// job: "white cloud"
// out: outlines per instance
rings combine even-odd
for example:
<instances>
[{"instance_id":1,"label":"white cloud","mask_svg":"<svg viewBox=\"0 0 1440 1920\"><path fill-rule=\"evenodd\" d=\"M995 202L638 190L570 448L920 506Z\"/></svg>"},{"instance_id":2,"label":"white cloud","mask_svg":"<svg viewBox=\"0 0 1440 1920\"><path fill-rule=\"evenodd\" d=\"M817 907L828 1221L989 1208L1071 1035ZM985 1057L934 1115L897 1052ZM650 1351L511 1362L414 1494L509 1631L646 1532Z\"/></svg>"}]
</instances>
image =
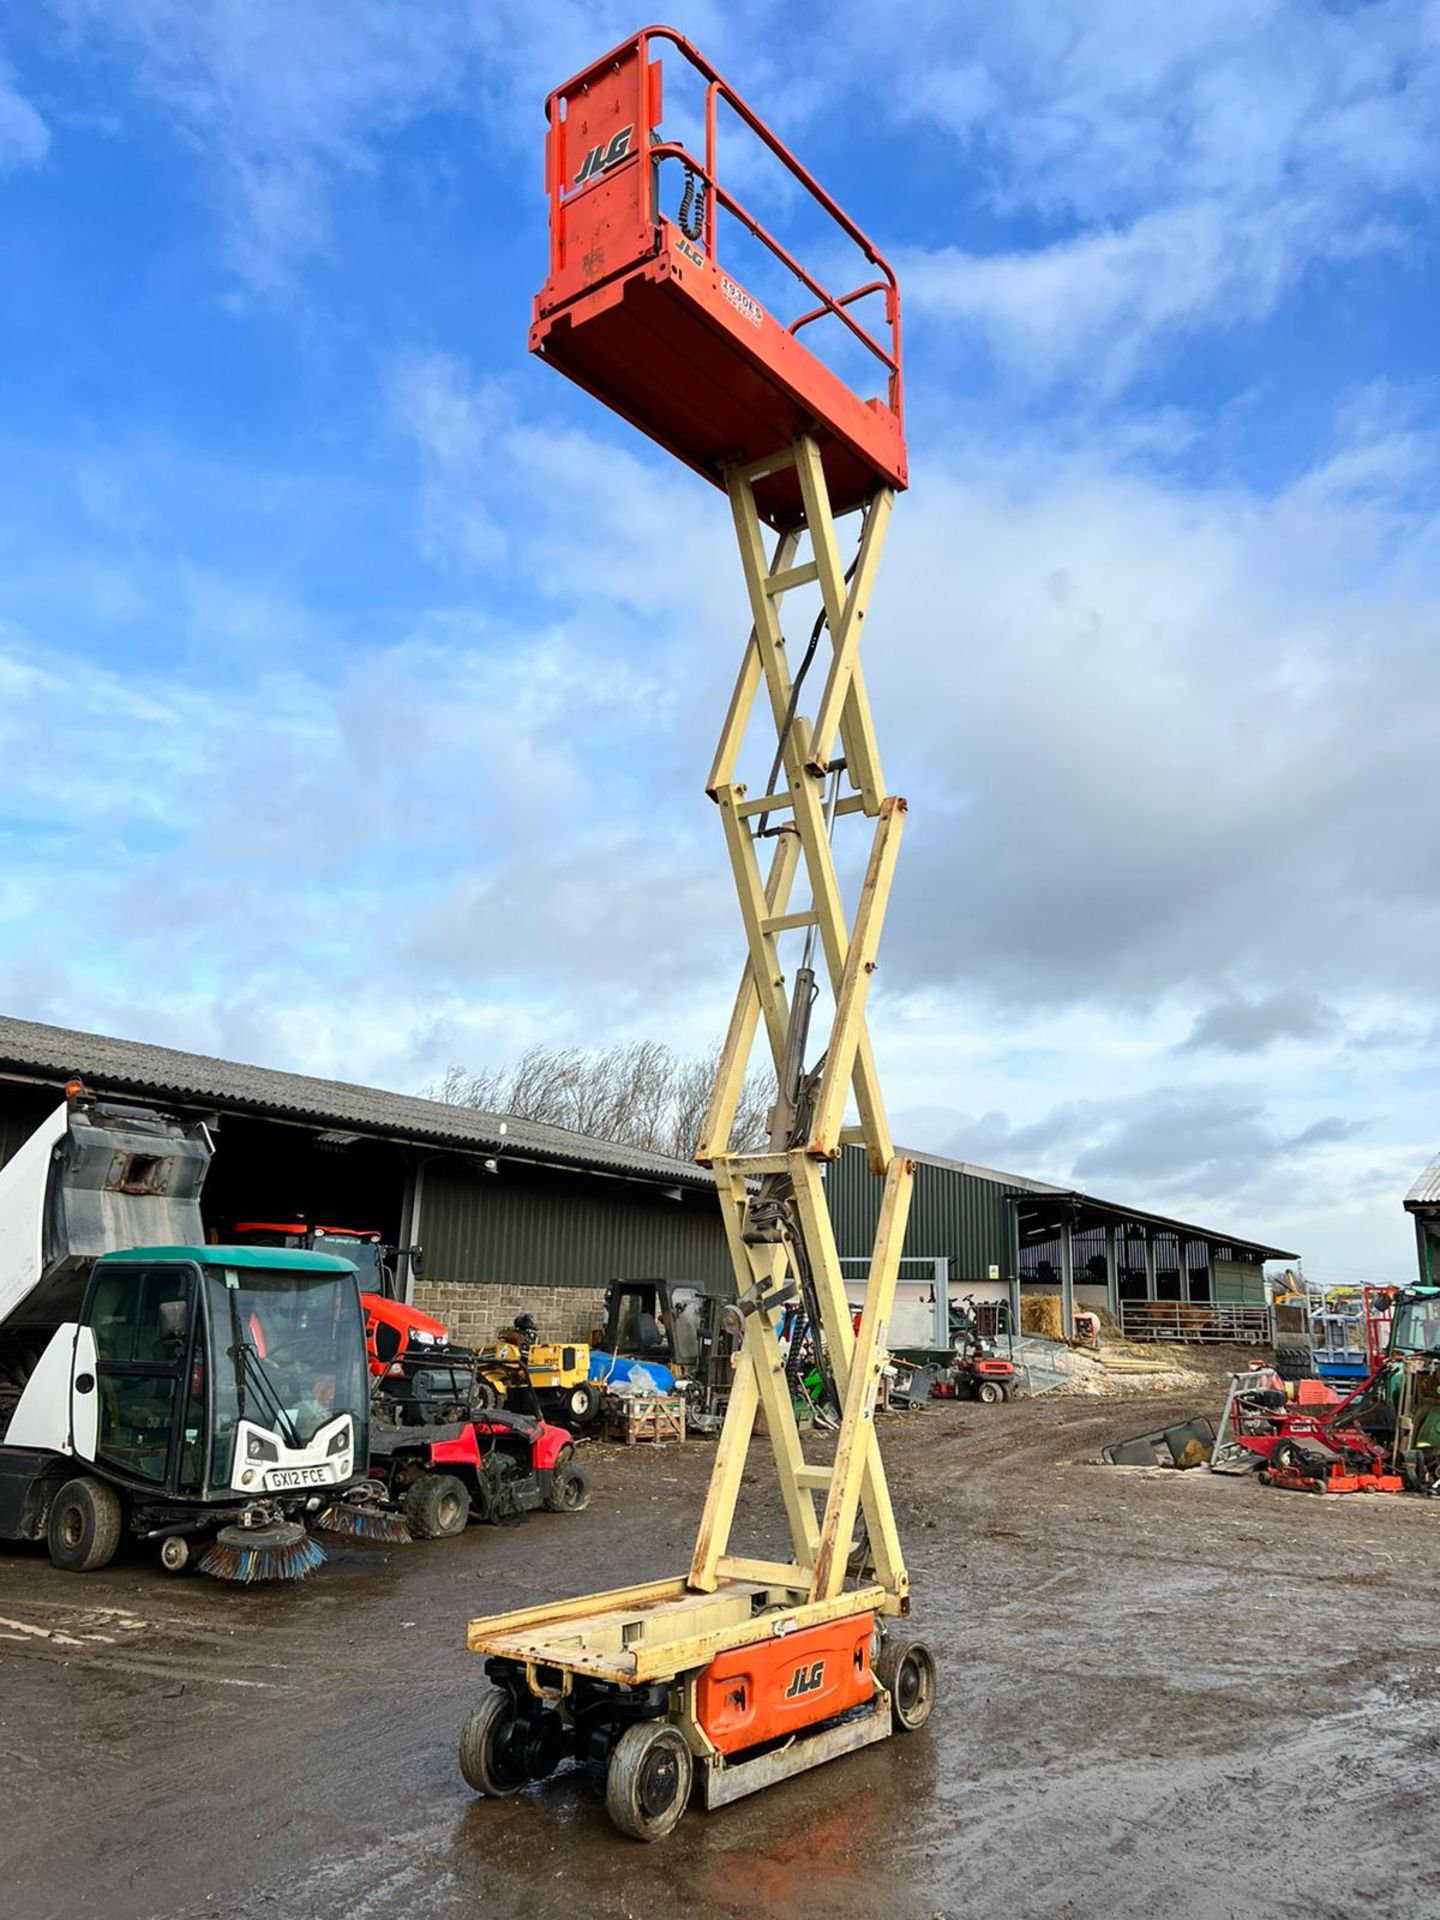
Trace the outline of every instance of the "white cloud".
<instances>
[{"instance_id":1,"label":"white cloud","mask_svg":"<svg viewBox=\"0 0 1440 1920\"><path fill-rule=\"evenodd\" d=\"M1321 992L1412 991L1435 1002L1427 954L1440 927L1440 909L1427 882L1440 850L1420 780L1440 714L1424 665L1440 604L1428 508L1378 486L1385 460L1358 445L1272 501L1239 490L1183 488L1115 468L1100 450L1067 456L1017 449L922 473L900 516L874 619L875 701L897 736L887 764L915 801L895 910L905 924L895 959L912 981L965 977L1000 999L1154 1005L1175 990L1213 998L1236 976L1246 989L1303 982ZM1366 476L1363 489L1336 477L1346 466Z\"/></svg>"},{"instance_id":2,"label":"white cloud","mask_svg":"<svg viewBox=\"0 0 1440 1920\"><path fill-rule=\"evenodd\" d=\"M1038 217L1043 229L1030 249L981 252L957 239L907 254L908 293L921 310L977 330L1007 369L1042 382L1065 376L1113 390L1138 371L1146 346L1181 331L1264 316L1311 265L1382 248L1403 248L1406 197L1433 196L1440 150L1440 10L1396 0L1340 12L1295 0L1207 0L1159 9L1136 0L1096 7L1087 0L1020 0L1003 10L969 5L913 8L898 96L904 111L951 131L963 150L954 203L960 220L977 194L1001 215Z\"/></svg>"},{"instance_id":3,"label":"white cloud","mask_svg":"<svg viewBox=\"0 0 1440 1920\"><path fill-rule=\"evenodd\" d=\"M37 109L17 90L12 70L0 60L0 171L37 166L47 157L51 140L49 129Z\"/></svg>"},{"instance_id":4,"label":"white cloud","mask_svg":"<svg viewBox=\"0 0 1440 1920\"><path fill-rule=\"evenodd\" d=\"M613 443L522 410L506 382L479 380L453 355L416 354L399 363L391 383L391 417L414 446L420 469L420 539L427 556L447 565L479 570L505 558L510 581L542 599L626 609L648 616L698 604L709 607L736 584L727 514L705 481L644 456L628 433Z\"/></svg>"},{"instance_id":5,"label":"white cloud","mask_svg":"<svg viewBox=\"0 0 1440 1920\"><path fill-rule=\"evenodd\" d=\"M904 1137L1106 1189L1349 1265L1399 1244L1390 1174L1429 1153L1428 1059L1440 1010L1432 969L1440 847L1422 782L1440 714L1425 669L1440 602L1430 519L1431 452L1391 394L1358 396L1329 457L1279 497L1180 486L1135 466L1129 444L975 446L922 469L898 513L867 636L871 684L889 775L913 806L874 1003L877 1044ZM421 355L396 371L391 415L417 452L424 536L453 570L455 599L377 646L298 628L298 659L254 646L271 616L211 568L187 605L190 659L159 674L96 665L66 651L62 601L51 633L0 636L0 752L7 770L3 1001L17 1011L324 1072L418 1086L453 1059L494 1064L537 1036L580 1045L649 1032L703 1046L725 1018L741 947L719 834L700 787L746 622L722 506L701 481L636 451L549 428L453 361ZM56 873L94 936L56 958L52 932ZM133 597L172 607L175 582L150 572ZM231 638L253 670L208 681ZM497 557L468 543L469 512L496 529ZM1242 1049L1274 1032L1277 1044L1252 1067Z\"/></svg>"},{"instance_id":6,"label":"white cloud","mask_svg":"<svg viewBox=\"0 0 1440 1920\"><path fill-rule=\"evenodd\" d=\"M1155 337L1209 323L1263 318L1313 247L1313 229L1328 226L1325 209L1290 207L1247 218L1214 201L1155 211L1125 226L1086 230L1071 239L1027 252L975 255L958 248L905 250L897 262L909 306L934 319L957 321L979 333L997 362L1025 378L1078 377L1082 383L1113 393L1133 379Z\"/></svg>"}]
</instances>

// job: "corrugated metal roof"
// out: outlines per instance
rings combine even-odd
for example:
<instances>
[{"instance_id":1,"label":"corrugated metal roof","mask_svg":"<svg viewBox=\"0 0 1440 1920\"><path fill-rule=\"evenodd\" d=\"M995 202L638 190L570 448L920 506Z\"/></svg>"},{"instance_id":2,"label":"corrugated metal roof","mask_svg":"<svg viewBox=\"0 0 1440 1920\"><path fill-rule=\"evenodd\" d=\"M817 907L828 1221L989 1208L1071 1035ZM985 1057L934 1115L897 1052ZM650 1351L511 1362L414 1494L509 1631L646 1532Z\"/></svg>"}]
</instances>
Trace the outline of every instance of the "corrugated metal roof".
<instances>
[{"instance_id":1,"label":"corrugated metal roof","mask_svg":"<svg viewBox=\"0 0 1440 1920\"><path fill-rule=\"evenodd\" d=\"M714 1177L694 1164L621 1144L597 1140L558 1127L343 1082L325 1080L0 1016L0 1072L60 1086L72 1074L80 1074L95 1091L146 1095L419 1142L471 1153L503 1153L565 1166L676 1185L712 1188Z\"/></svg>"},{"instance_id":2,"label":"corrugated metal roof","mask_svg":"<svg viewBox=\"0 0 1440 1920\"><path fill-rule=\"evenodd\" d=\"M1440 1206L1440 1154L1428 1166L1406 1196L1404 1204L1407 1209L1421 1207Z\"/></svg>"}]
</instances>

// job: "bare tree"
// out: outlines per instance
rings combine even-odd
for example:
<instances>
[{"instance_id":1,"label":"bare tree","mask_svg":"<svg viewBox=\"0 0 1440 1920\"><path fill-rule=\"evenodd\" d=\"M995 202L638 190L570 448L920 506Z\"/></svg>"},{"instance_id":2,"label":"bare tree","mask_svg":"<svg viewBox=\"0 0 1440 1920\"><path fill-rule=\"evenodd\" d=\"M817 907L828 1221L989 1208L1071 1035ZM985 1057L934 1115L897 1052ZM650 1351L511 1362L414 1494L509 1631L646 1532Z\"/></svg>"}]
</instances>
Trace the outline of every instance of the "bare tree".
<instances>
[{"instance_id":1,"label":"bare tree","mask_svg":"<svg viewBox=\"0 0 1440 1920\"><path fill-rule=\"evenodd\" d=\"M527 1049L510 1068L471 1071L455 1064L425 1090L426 1097L483 1111L527 1119L689 1160L695 1155L720 1055L718 1046L707 1055L685 1058L654 1041L635 1041L592 1053L537 1044ZM766 1119L774 1098L773 1076L755 1072L743 1083L731 1144L736 1151L754 1149L767 1139Z\"/></svg>"}]
</instances>

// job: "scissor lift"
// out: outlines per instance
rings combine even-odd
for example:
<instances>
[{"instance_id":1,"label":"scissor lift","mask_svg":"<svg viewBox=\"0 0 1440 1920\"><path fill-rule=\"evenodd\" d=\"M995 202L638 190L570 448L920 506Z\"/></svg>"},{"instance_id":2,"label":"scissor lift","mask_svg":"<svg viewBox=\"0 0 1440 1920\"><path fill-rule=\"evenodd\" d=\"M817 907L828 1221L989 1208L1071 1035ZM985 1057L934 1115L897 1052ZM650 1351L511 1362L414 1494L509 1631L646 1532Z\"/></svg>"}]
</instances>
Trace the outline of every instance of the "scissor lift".
<instances>
[{"instance_id":1,"label":"scissor lift","mask_svg":"<svg viewBox=\"0 0 1440 1920\"><path fill-rule=\"evenodd\" d=\"M531 348L728 493L752 622L707 787L722 819L748 950L697 1157L713 1168L734 1268L742 1342L691 1565L678 1577L470 1622L467 1639L494 1684L466 1722L459 1764L477 1792L510 1794L572 1756L589 1770L621 1831L649 1840L671 1831L697 1782L704 1806L715 1807L928 1718L936 1686L931 1653L888 1623L909 1613L908 1583L873 1419L914 1174L891 1140L866 1022L866 1005L906 807L885 788L858 647L896 491L906 486L898 287L893 272L865 237L691 45L667 28L640 32L553 93L547 103L551 273L536 303ZM717 178L717 108L743 122L874 268L871 280L833 296ZM883 1194L858 1329L852 1324L822 1174L847 1144L862 1144ZM807 1463L776 1334L784 1308L799 1303L820 1336L840 1420L832 1465ZM781 1491L791 1557L765 1558L731 1550L743 1472L762 1415ZM784 324L724 270L716 237L723 219L768 248L815 302ZM704 158L661 136L660 42L685 60L704 86ZM779 1088L766 1152L731 1151L738 1096L762 1027ZM837 325L874 361L882 395L862 400L798 336L822 319ZM785 595L813 584L823 605L803 660L792 666L780 620ZM869 824L869 861L848 914L834 853L834 836L856 818ZM765 792L750 794L737 772L756 704L775 726ZM821 996L825 978L832 1023L817 1065L808 1066L811 1007ZM852 310L870 295L884 303L885 339L877 340ZM781 946L802 947L788 996ZM663 210L677 173L684 189L674 218ZM839 525L848 515L854 535L847 565ZM802 691L818 689L810 717L800 711ZM859 1124L844 1124L852 1091Z\"/></svg>"}]
</instances>

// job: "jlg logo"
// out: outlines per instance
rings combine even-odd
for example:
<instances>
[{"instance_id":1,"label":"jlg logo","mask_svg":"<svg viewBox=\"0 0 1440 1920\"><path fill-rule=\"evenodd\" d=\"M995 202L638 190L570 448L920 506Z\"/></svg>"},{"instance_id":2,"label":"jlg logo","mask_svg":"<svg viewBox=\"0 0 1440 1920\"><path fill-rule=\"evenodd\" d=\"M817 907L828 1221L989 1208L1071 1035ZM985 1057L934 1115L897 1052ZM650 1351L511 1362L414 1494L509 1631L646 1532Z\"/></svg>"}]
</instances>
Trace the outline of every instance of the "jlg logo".
<instances>
[{"instance_id":1,"label":"jlg logo","mask_svg":"<svg viewBox=\"0 0 1440 1920\"><path fill-rule=\"evenodd\" d=\"M825 1665L822 1659L807 1667L803 1666L796 1669L785 1697L787 1699L796 1699L819 1690L823 1686Z\"/></svg>"},{"instance_id":2,"label":"jlg logo","mask_svg":"<svg viewBox=\"0 0 1440 1920\"><path fill-rule=\"evenodd\" d=\"M609 142L597 145L589 151L573 183L577 187L622 160L629 152L634 129L633 123L621 129Z\"/></svg>"}]
</instances>

